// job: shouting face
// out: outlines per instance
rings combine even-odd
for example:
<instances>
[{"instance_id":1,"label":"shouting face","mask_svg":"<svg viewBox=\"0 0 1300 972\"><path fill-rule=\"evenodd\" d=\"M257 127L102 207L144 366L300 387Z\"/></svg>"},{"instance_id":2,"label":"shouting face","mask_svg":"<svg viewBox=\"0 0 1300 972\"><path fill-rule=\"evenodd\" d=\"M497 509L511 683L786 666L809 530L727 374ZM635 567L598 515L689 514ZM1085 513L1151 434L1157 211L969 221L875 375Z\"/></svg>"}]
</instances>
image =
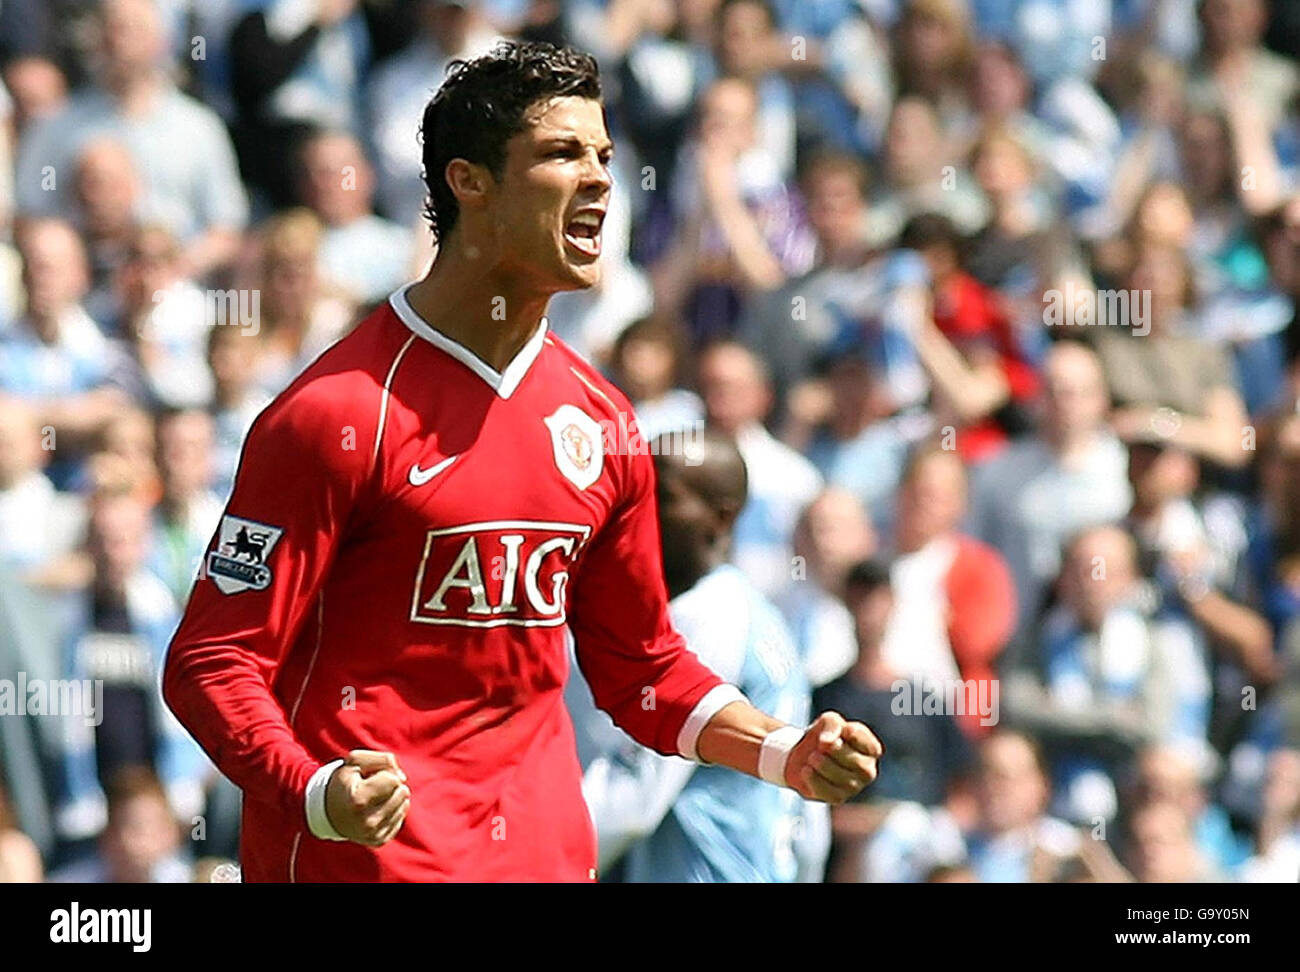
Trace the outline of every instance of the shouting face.
<instances>
[{"instance_id":1,"label":"shouting face","mask_svg":"<svg viewBox=\"0 0 1300 972\"><path fill-rule=\"evenodd\" d=\"M600 101L581 97L561 97L537 103L528 113L524 130L510 139L500 180L494 180L485 201L502 270L533 279L540 289L555 291L589 288L599 282L598 258L601 252L601 233L612 185L608 167L613 152Z\"/></svg>"}]
</instances>

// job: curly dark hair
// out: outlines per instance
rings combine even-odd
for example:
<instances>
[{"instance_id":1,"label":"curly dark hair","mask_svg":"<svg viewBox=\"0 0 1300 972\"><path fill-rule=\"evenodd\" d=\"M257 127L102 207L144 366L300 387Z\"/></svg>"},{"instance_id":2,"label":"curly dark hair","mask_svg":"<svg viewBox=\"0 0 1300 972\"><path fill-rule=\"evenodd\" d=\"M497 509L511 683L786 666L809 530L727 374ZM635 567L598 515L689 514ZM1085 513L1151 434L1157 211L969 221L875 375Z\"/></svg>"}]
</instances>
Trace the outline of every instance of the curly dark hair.
<instances>
[{"instance_id":1,"label":"curly dark hair","mask_svg":"<svg viewBox=\"0 0 1300 972\"><path fill-rule=\"evenodd\" d=\"M424 211L435 239L443 239L455 228L460 208L444 176L448 162L458 157L485 166L498 178L504 168L507 140L525 129L524 118L529 108L539 101L570 95L599 100L602 95L597 64L593 56L568 47L558 48L546 42L501 42L490 53L471 60L455 60L449 65L446 79L424 110L421 127L424 179L428 195Z\"/></svg>"}]
</instances>

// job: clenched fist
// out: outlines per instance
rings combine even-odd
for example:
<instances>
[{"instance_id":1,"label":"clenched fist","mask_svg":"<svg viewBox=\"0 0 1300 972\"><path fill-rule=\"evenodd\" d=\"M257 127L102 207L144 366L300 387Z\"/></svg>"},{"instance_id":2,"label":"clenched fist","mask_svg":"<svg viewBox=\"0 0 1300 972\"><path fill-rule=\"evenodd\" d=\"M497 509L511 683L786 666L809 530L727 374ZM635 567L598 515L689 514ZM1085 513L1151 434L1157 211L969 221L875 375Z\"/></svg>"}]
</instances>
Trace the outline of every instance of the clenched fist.
<instances>
[{"instance_id":1,"label":"clenched fist","mask_svg":"<svg viewBox=\"0 0 1300 972\"><path fill-rule=\"evenodd\" d=\"M328 819L339 835L357 843L378 848L393 838L401 827L409 810L411 793L406 783L406 776L391 753L362 750L350 751L343 764L331 776L326 790L325 807Z\"/></svg>"},{"instance_id":2,"label":"clenched fist","mask_svg":"<svg viewBox=\"0 0 1300 972\"><path fill-rule=\"evenodd\" d=\"M837 805L846 801L876 779L879 759L884 753L883 745L865 724L847 721L836 712L826 712L819 716L809 727L790 753L785 769L786 783L806 798Z\"/></svg>"}]
</instances>

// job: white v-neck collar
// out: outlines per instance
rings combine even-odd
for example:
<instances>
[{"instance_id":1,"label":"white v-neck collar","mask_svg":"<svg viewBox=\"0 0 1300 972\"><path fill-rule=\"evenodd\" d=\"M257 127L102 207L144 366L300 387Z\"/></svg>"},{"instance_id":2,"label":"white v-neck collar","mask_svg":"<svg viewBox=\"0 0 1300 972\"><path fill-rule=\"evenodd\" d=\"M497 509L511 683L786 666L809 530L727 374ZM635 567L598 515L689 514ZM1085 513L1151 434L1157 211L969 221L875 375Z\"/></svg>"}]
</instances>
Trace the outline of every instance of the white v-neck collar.
<instances>
[{"instance_id":1,"label":"white v-neck collar","mask_svg":"<svg viewBox=\"0 0 1300 972\"><path fill-rule=\"evenodd\" d=\"M398 317L412 332L459 361L485 381L503 399L508 399L517 388L542 350L548 328L548 318L542 317L537 329L502 372L498 372L465 346L432 327L415 312L407 297L407 292L412 284L407 284L390 294L389 302Z\"/></svg>"}]
</instances>

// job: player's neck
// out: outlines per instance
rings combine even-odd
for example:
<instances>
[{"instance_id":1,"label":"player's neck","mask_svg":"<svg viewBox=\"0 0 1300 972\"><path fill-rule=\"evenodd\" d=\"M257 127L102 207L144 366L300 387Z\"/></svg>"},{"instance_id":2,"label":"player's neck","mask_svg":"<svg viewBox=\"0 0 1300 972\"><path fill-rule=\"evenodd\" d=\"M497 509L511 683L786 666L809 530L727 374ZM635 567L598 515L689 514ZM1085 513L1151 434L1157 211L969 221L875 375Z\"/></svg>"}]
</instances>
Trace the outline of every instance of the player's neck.
<instances>
[{"instance_id":1,"label":"player's neck","mask_svg":"<svg viewBox=\"0 0 1300 972\"><path fill-rule=\"evenodd\" d=\"M426 276L408 289L407 298L413 310L431 327L464 346L498 372L504 370L534 334L547 306L550 294L520 291L478 260L471 260L458 249L449 248L440 254Z\"/></svg>"}]
</instances>

